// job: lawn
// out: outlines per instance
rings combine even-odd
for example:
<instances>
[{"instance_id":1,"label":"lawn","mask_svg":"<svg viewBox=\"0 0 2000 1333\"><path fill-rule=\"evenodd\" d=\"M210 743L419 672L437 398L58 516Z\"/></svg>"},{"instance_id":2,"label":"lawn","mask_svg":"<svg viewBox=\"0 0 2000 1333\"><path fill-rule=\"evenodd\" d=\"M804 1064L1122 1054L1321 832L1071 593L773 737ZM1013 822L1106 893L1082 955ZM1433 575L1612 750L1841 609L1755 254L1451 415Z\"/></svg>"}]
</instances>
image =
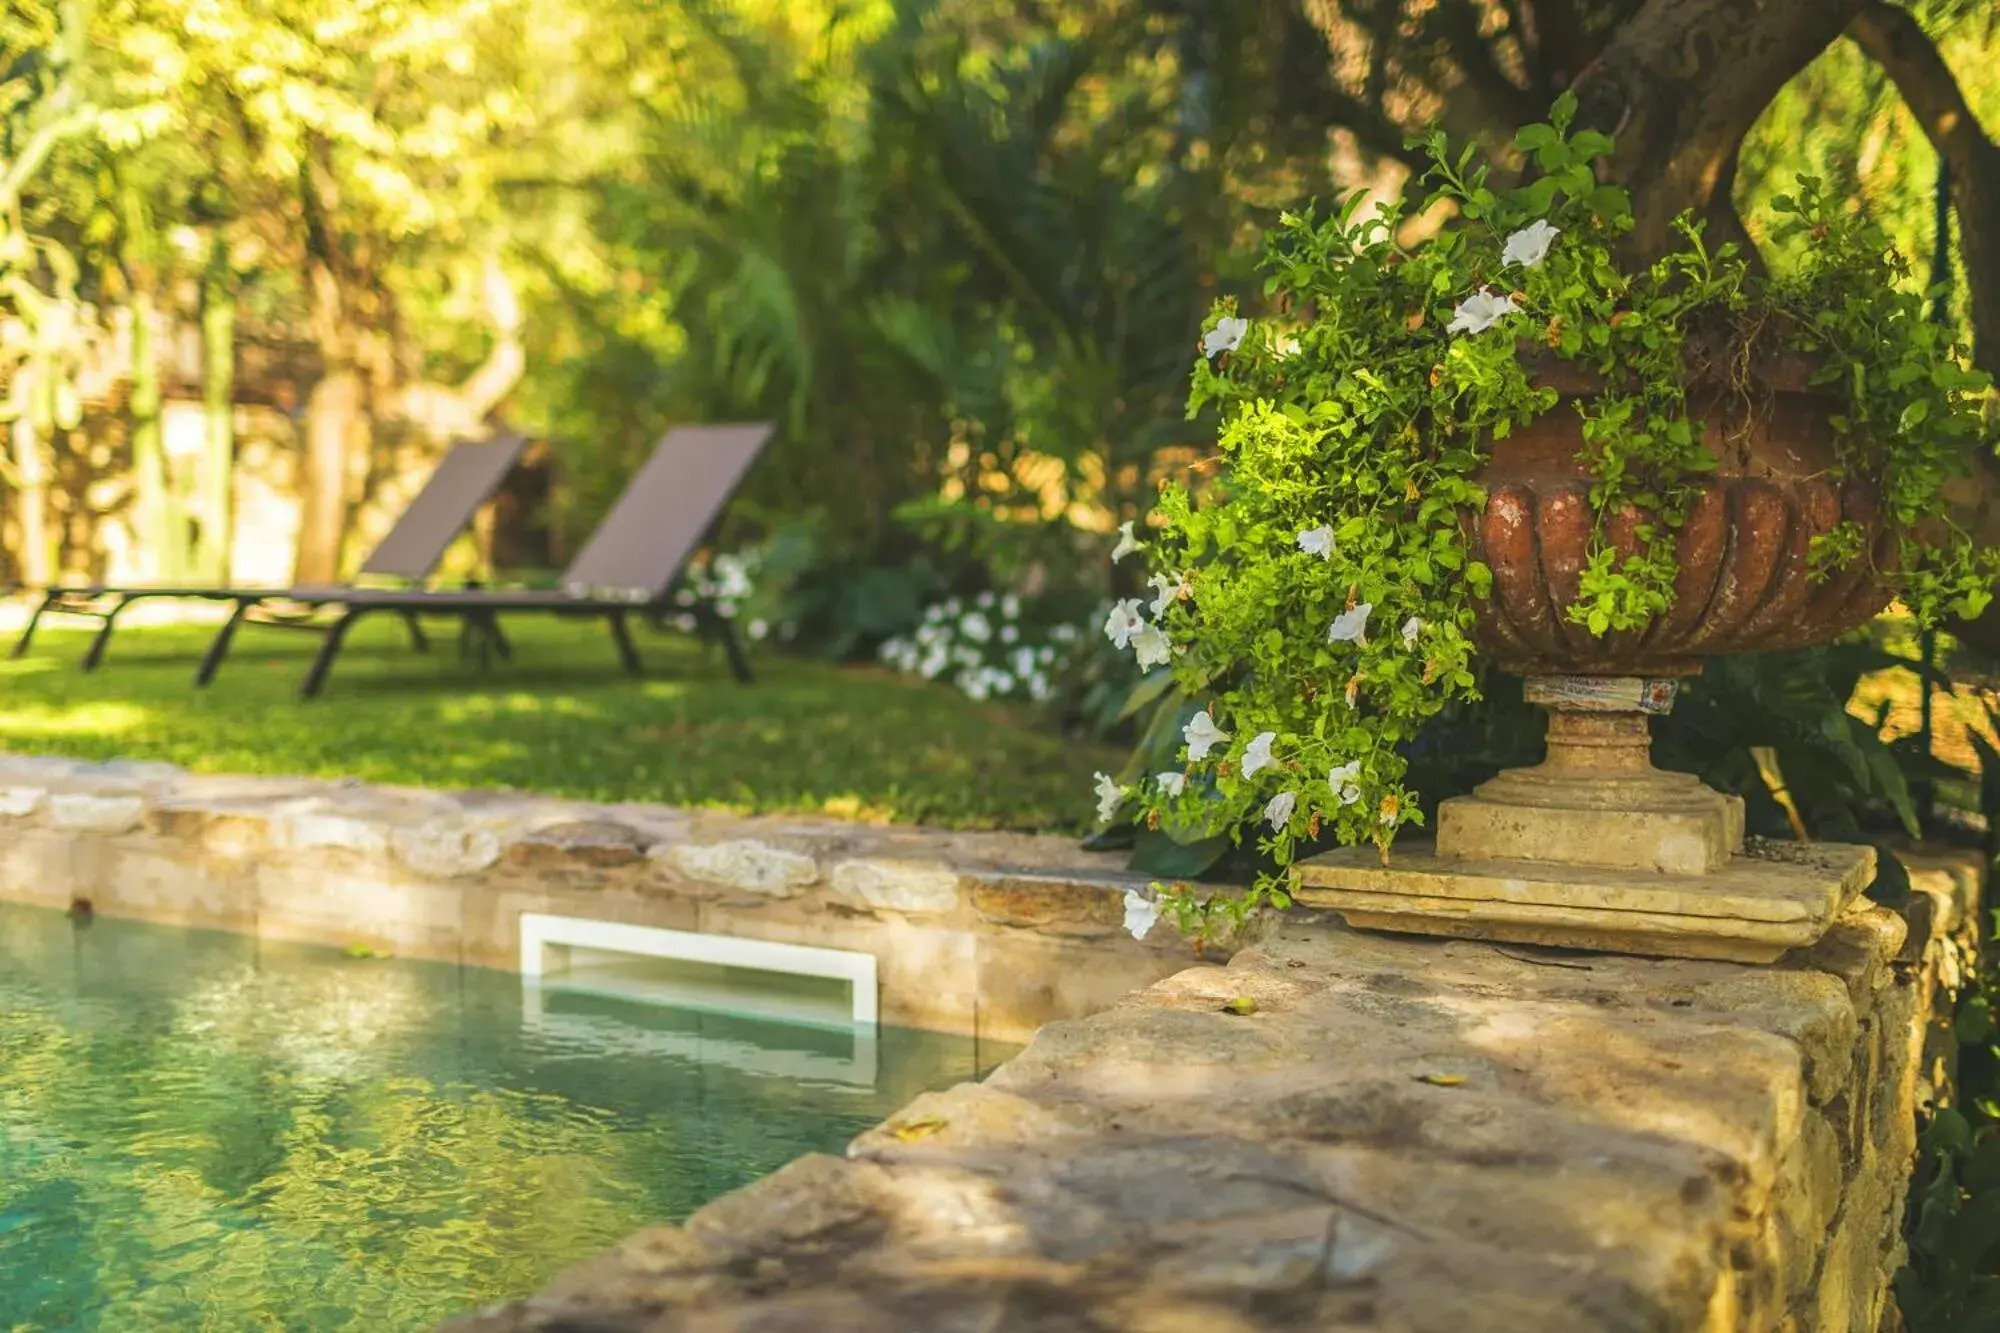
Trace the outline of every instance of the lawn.
<instances>
[{"instance_id":1,"label":"lawn","mask_svg":"<svg viewBox=\"0 0 2000 1333\"><path fill-rule=\"evenodd\" d=\"M679 634L638 633L649 674L641 681L623 675L602 625L522 617L509 623L516 658L485 670L461 660L442 626L430 653L415 653L393 620L358 625L320 699L300 703L294 692L319 641L315 636L246 628L212 687L197 691L191 680L212 626L121 627L100 670L87 675L77 669L89 632L44 629L26 660L0 661L0 748L13 752L170 761L196 771L322 776L446 788L505 787L597 800L639 800L757 812L825 813L847 818L979 828L1081 831L1091 817L1091 773L1118 764L1120 753L1054 737L1030 714L972 702L947 687L900 678L875 668L842 667L759 654L754 686L733 683L719 657Z\"/></svg>"}]
</instances>

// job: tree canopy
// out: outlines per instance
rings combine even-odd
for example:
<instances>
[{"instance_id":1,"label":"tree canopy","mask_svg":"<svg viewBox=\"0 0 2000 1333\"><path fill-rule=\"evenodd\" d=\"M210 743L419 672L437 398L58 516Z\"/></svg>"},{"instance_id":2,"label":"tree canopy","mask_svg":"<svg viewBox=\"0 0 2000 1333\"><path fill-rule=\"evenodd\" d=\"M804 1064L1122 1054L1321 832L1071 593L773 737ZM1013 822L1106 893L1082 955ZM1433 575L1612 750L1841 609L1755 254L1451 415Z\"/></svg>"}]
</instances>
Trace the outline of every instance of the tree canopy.
<instances>
[{"instance_id":1,"label":"tree canopy","mask_svg":"<svg viewBox=\"0 0 2000 1333\"><path fill-rule=\"evenodd\" d=\"M1921 282L1929 281L1939 161L1949 164L1948 313L1976 335L1979 361L2000 363L2000 170L1995 170L2000 16L1970 0L1781 0L1753 8L1709 0L1247 0L1224 6L1173 0L812 0L283 0L20 0L0 22L0 310L12 437L10 563L30 576L91 558L46 522L57 480L129 460L133 521L149 545L183 542L158 439L153 330L201 319L212 351L264 338L298 348L299 576L337 575L351 512L397 440L470 433L498 414L558 441L557 530L585 526L665 421L769 414L785 428L741 521L810 533L820 565L843 573L965 559L1067 577L1097 534L1148 505L1156 477L1206 448L1205 423L1184 419L1185 377L1201 313L1219 291L1254 302L1246 260L1280 209L1351 188L1399 192L1430 124L1506 153L1512 130L1574 87L1585 124L1616 136L1615 171L1636 196L1636 249L1659 245L1680 211L1783 264L1765 229L1769 200L1807 170L1882 218ZM198 510L226 509L227 449L217 445Z\"/></svg>"}]
</instances>

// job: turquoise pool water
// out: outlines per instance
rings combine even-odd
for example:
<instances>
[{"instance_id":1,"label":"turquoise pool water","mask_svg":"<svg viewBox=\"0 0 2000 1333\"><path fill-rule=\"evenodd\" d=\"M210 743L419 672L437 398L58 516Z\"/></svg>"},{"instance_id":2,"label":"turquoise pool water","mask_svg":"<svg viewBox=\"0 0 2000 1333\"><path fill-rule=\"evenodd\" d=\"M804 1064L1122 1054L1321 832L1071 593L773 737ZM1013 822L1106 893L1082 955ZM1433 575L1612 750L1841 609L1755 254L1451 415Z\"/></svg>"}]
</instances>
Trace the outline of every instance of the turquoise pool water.
<instances>
[{"instance_id":1,"label":"turquoise pool water","mask_svg":"<svg viewBox=\"0 0 2000 1333\"><path fill-rule=\"evenodd\" d=\"M562 1267L647 1224L672 1220L808 1151L830 1151L922 1090L962 1081L1010 1053L966 1040L885 1028L873 1043L854 1036L552 992L526 997L516 976L482 969L344 956L341 952L110 920L75 925L61 913L0 904L0 1332L257 1333L424 1329L456 1310L533 1290Z\"/></svg>"}]
</instances>

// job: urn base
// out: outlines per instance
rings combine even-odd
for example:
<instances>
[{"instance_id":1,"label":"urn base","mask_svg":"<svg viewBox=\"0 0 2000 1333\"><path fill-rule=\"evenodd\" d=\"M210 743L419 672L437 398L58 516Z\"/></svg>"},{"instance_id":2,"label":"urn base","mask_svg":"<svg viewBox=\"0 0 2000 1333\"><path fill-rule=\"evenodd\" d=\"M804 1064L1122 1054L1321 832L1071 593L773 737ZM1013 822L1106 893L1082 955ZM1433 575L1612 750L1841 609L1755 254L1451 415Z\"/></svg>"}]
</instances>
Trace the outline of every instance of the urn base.
<instances>
[{"instance_id":1,"label":"urn base","mask_svg":"<svg viewBox=\"0 0 2000 1333\"><path fill-rule=\"evenodd\" d=\"M1541 765L1504 772L1469 795L1442 802L1434 844L1398 843L1386 865L1372 847L1345 848L1310 859L1294 867L1294 895L1302 904L1337 911L1354 927L1642 954L1762 963L1817 941L1873 879L1876 853L1869 847L1816 843L1767 843L1745 848L1742 801L1711 790L1692 776L1652 768L1648 719L1671 705L1673 682L1616 678L1562 678L1530 681L1527 697L1549 709L1548 757Z\"/></svg>"}]
</instances>

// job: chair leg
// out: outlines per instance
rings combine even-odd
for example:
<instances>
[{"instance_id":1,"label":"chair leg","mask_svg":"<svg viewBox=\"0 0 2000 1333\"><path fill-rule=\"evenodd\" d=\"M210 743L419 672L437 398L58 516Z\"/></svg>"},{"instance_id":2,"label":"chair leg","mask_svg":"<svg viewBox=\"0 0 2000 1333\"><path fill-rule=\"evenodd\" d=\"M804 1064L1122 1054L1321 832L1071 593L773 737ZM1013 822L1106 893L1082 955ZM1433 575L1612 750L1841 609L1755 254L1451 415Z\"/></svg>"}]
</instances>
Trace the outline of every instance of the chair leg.
<instances>
[{"instance_id":1,"label":"chair leg","mask_svg":"<svg viewBox=\"0 0 2000 1333\"><path fill-rule=\"evenodd\" d=\"M356 620L366 612L363 608L348 608L328 629L321 647L300 687L299 695L303 699L314 699L320 692L336 658L348 631Z\"/></svg>"},{"instance_id":2,"label":"chair leg","mask_svg":"<svg viewBox=\"0 0 2000 1333\"><path fill-rule=\"evenodd\" d=\"M511 642L505 634L496 615L487 615L485 628L494 650L502 662L509 662L514 658Z\"/></svg>"},{"instance_id":3,"label":"chair leg","mask_svg":"<svg viewBox=\"0 0 2000 1333\"><path fill-rule=\"evenodd\" d=\"M725 619L720 626L720 636L732 676L738 684L748 685L754 683L754 676L750 668L734 622Z\"/></svg>"},{"instance_id":4,"label":"chair leg","mask_svg":"<svg viewBox=\"0 0 2000 1333\"><path fill-rule=\"evenodd\" d=\"M32 613L20 637L13 647L10 655L16 659L23 657L28 651L33 637L42 616L60 600L60 593L48 592L40 603Z\"/></svg>"},{"instance_id":5,"label":"chair leg","mask_svg":"<svg viewBox=\"0 0 2000 1333\"><path fill-rule=\"evenodd\" d=\"M623 666L627 673L634 676L643 676L643 665L630 634L625 610L612 611L608 617L609 626Z\"/></svg>"},{"instance_id":6,"label":"chair leg","mask_svg":"<svg viewBox=\"0 0 2000 1333\"><path fill-rule=\"evenodd\" d=\"M405 624L413 649L421 654L430 652L431 643L421 624L420 618L415 610L403 610L400 614Z\"/></svg>"},{"instance_id":7,"label":"chair leg","mask_svg":"<svg viewBox=\"0 0 2000 1333\"><path fill-rule=\"evenodd\" d=\"M479 670L483 672L491 669L494 656L494 643L495 623L491 612L475 611L466 616L466 630L472 659Z\"/></svg>"},{"instance_id":8,"label":"chair leg","mask_svg":"<svg viewBox=\"0 0 2000 1333\"><path fill-rule=\"evenodd\" d=\"M81 669L86 672L92 671L100 664L115 627L116 617L134 600L129 597L120 597L108 611L104 613L101 627L81 662Z\"/></svg>"},{"instance_id":9,"label":"chair leg","mask_svg":"<svg viewBox=\"0 0 2000 1333\"><path fill-rule=\"evenodd\" d=\"M213 679L227 653L238 627L253 604L246 600L238 600L230 617L221 628L205 653L195 678L195 684L198 688L207 686Z\"/></svg>"}]
</instances>

